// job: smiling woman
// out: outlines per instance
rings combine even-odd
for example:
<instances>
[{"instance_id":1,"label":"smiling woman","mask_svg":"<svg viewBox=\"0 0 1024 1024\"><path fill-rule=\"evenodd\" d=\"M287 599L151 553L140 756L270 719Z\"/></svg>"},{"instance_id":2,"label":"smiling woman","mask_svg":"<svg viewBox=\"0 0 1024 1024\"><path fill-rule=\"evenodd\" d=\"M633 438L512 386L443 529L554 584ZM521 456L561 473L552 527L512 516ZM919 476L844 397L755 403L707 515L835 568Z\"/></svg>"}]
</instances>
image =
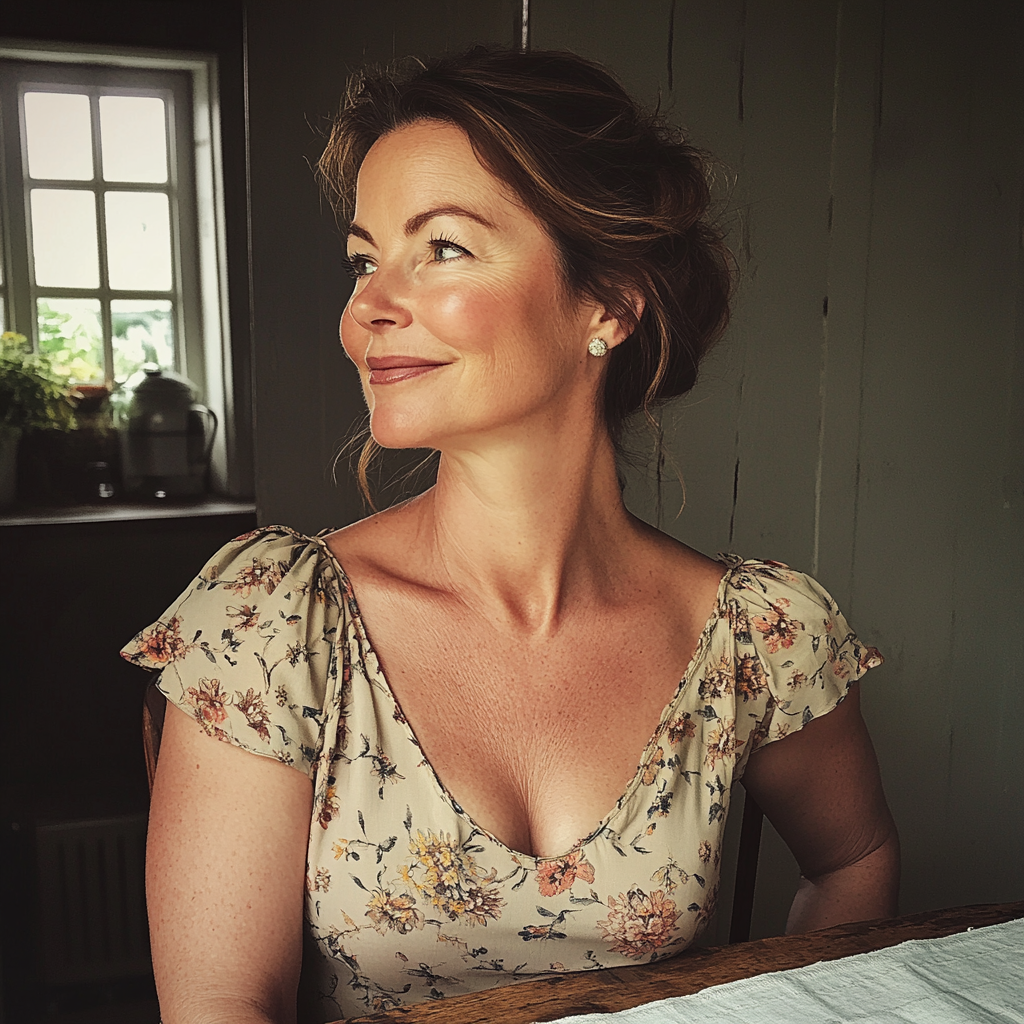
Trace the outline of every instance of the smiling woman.
<instances>
[{"instance_id":1,"label":"smiling woman","mask_svg":"<svg viewBox=\"0 0 1024 1024\"><path fill-rule=\"evenodd\" d=\"M593 396L602 370L573 339L587 330L595 311L587 303L566 303L557 252L539 220L507 195L500 182L482 166L461 129L434 121L419 121L386 135L371 148L361 166L356 218L350 229L350 241L367 249L348 256L358 283L340 324L345 351L362 371L374 442L387 448L443 448L458 437L538 424L554 436L564 434L565 426L593 420ZM626 335L616 324L594 321L592 334L603 329L611 346ZM414 380L418 386L399 390L388 385ZM463 205L451 203L457 192Z\"/></svg>"},{"instance_id":2,"label":"smiling woman","mask_svg":"<svg viewBox=\"0 0 1024 1024\"><path fill-rule=\"evenodd\" d=\"M603 69L569 53L474 51L411 70L358 77L339 116L321 167L348 227L348 264L357 282L341 321L341 341L361 376L376 446L438 450L437 482L420 496L340 530L306 538L280 526L257 530L219 551L176 605L125 649L125 657L160 674L169 710L152 802L148 882L155 968L164 1022L295 1021L303 935L307 938L300 1017L313 1023L550 974L651 961L686 949L714 913L731 786L742 779L794 851L805 875L788 923L794 931L886 914L894 910L899 847L858 703L857 679L882 658L859 641L828 594L812 579L775 561L705 556L634 518L623 505L615 459L624 419L692 388L700 359L726 324L729 266L719 233L707 222L708 186L702 163L675 131L638 107ZM208 955L210 921L216 922L216 957Z\"/></svg>"},{"instance_id":3,"label":"smiling woman","mask_svg":"<svg viewBox=\"0 0 1024 1024\"><path fill-rule=\"evenodd\" d=\"M602 400L605 422L614 444L619 442L626 418L641 409L653 429L652 408L693 388L700 361L727 325L731 261L720 232L709 218L709 160L668 123L642 110L601 67L566 53L478 51L455 60L436 60L424 69L412 61L405 74L355 76L320 164L321 177L341 219L360 231L359 217L354 217L359 169L369 150L390 133L417 122L458 129L474 160L432 169L431 181L449 198L438 205L466 206L459 172L487 174L496 198L530 216L552 245L558 265L557 286L574 299L586 295L602 303L626 328L632 343L613 354L605 371ZM359 474L366 492L365 468L379 439L373 435L365 447ZM458 233L437 232L437 241L460 240ZM471 220L483 212L470 209Z\"/></svg>"}]
</instances>

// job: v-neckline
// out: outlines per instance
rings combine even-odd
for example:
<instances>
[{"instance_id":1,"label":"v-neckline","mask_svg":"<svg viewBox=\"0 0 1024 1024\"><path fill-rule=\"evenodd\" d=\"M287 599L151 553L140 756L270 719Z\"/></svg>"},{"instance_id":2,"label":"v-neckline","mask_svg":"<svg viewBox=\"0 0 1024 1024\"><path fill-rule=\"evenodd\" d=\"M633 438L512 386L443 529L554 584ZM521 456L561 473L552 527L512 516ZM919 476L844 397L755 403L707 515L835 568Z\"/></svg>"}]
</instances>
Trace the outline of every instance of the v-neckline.
<instances>
[{"instance_id":1,"label":"v-neckline","mask_svg":"<svg viewBox=\"0 0 1024 1024\"><path fill-rule=\"evenodd\" d=\"M477 833L487 838L517 861L535 866L541 863L562 860L581 850L605 831L626 805L640 784L666 724L686 689L689 680L710 644L711 638L720 620L725 592L732 575L746 561L732 554L717 557L727 567L717 587L713 608L705 623L685 670L670 699L664 707L643 751L635 773L613 806L592 831L564 852L555 855L543 856L517 851L476 821L452 795L440 778L387 679L362 614L352 581L325 538L335 531L330 529L308 538L317 544L337 571L339 589L345 592L339 596L347 597L357 641L362 641L361 660L368 676L374 675L376 683L393 705L395 721L405 730L407 738L420 751L422 762L439 794L452 811ZM366 656L371 655L377 669L371 669ZM350 641L346 629L344 643ZM339 630L338 643L343 641Z\"/></svg>"}]
</instances>

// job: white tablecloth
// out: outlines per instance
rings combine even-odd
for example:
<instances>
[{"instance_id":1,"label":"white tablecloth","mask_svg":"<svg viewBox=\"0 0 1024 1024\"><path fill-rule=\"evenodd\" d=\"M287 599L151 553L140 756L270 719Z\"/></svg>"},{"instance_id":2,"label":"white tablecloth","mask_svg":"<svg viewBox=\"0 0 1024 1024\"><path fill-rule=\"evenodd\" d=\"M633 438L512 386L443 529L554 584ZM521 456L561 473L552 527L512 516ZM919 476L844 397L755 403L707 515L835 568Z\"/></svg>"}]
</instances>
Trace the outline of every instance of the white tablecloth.
<instances>
[{"instance_id":1,"label":"white tablecloth","mask_svg":"<svg viewBox=\"0 0 1024 1024\"><path fill-rule=\"evenodd\" d=\"M661 1000L618 1013L581 1015L564 1018L554 1024L837 1024L1024 1024L1024 918L937 939L907 941L897 946L802 968L772 973L708 988L696 994Z\"/></svg>"}]
</instances>

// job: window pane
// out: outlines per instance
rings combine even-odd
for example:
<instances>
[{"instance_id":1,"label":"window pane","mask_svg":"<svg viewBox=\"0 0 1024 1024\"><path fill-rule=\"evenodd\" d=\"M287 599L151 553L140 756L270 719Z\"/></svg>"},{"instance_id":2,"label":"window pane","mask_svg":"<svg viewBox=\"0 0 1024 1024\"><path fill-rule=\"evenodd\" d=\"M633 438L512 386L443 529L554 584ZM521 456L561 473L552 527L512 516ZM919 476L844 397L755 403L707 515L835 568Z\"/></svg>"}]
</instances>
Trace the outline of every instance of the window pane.
<instances>
[{"instance_id":1,"label":"window pane","mask_svg":"<svg viewBox=\"0 0 1024 1024\"><path fill-rule=\"evenodd\" d=\"M40 179L92 180L93 174L91 119L89 98L85 95L44 92L26 92L24 96L26 140L30 178Z\"/></svg>"},{"instance_id":2,"label":"window pane","mask_svg":"<svg viewBox=\"0 0 1024 1024\"><path fill-rule=\"evenodd\" d=\"M105 197L106 213L109 286L115 289L170 291L172 284L169 213L168 197L163 193L108 192Z\"/></svg>"},{"instance_id":3,"label":"window pane","mask_svg":"<svg viewBox=\"0 0 1024 1024\"><path fill-rule=\"evenodd\" d=\"M99 267L94 193L83 190L32 189L31 194L31 228L36 284L43 286L94 288L99 287Z\"/></svg>"},{"instance_id":4,"label":"window pane","mask_svg":"<svg viewBox=\"0 0 1024 1024\"><path fill-rule=\"evenodd\" d=\"M65 298L39 298L37 302L37 327L40 353L52 357L56 369L79 382L101 381L105 377L103 365L103 340L99 299Z\"/></svg>"},{"instance_id":5,"label":"window pane","mask_svg":"<svg viewBox=\"0 0 1024 1024\"><path fill-rule=\"evenodd\" d=\"M153 97L104 96L99 99L101 136L101 160L104 179L108 181L143 182L161 183L167 181L167 162L165 124L165 104L162 99Z\"/></svg>"},{"instance_id":6,"label":"window pane","mask_svg":"<svg viewBox=\"0 0 1024 1024\"><path fill-rule=\"evenodd\" d=\"M146 363L155 363L165 369L175 369L172 304L169 300L152 299L148 300L112 300L111 313L113 341L114 379L123 382Z\"/></svg>"}]
</instances>

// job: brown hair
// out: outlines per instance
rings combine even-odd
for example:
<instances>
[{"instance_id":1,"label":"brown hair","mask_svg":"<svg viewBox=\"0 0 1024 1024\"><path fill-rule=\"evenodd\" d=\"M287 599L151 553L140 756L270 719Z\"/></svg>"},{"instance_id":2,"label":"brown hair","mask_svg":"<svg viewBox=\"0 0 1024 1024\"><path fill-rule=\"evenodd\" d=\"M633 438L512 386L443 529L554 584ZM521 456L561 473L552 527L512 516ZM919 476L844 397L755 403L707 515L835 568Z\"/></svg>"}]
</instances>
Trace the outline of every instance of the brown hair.
<instances>
[{"instance_id":1,"label":"brown hair","mask_svg":"<svg viewBox=\"0 0 1024 1024\"><path fill-rule=\"evenodd\" d=\"M357 172L372 143L395 129L422 119L454 124L466 133L479 160L542 222L557 248L568 295L593 299L633 330L628 340L611 350L603 397L604 420L617 447L627 417L641 409L657 435L653 408L692 389L700 362L726 328L733 266L721 232L710 220L709 160L658 114L643 110L605 69L593 62L565 51L518 51L477 47L465 53L359 72L351 78L319 167L322 183L339 217L347 222L353 215ZM359 476L365 492L365 470L373 452L370 444L361 455ZM630 303L630 294L640 294L645 305L638 321Z\"/></svg>"}]
</instances>

